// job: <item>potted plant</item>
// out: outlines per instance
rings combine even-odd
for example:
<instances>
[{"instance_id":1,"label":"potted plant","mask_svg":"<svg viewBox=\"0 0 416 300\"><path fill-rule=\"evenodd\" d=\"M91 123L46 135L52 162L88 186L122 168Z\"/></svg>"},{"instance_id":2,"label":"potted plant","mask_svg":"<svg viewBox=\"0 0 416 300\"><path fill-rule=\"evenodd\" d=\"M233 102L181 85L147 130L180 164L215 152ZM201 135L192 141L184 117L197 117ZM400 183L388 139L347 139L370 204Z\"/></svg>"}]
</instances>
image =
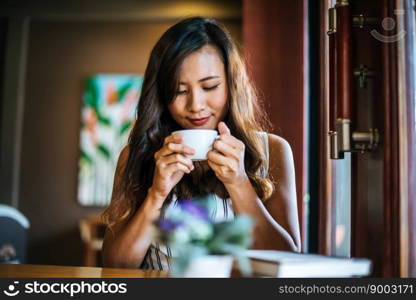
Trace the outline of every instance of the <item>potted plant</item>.
<instances>
[{"instance_id":1,"label":"potted plant","mask_svg":"<svg viewBox=\"0 0 416 300\"><path fill-rule=\"evenodd\" d=\"M171 271L171 275L175 277L229 277L231 272L233 260L236 259L243 275L250 275L250 264L248 258L244 255L246 250L252 243L251 232L253 223L251 217L244 215L238 215L232 220L220 222L213 222L209 217L207 207L202 204L192 200L178 199L178 205L169 207L156 224L159 241L170 247L172 251L173 263Z\"/></svg>"}]
</instances>

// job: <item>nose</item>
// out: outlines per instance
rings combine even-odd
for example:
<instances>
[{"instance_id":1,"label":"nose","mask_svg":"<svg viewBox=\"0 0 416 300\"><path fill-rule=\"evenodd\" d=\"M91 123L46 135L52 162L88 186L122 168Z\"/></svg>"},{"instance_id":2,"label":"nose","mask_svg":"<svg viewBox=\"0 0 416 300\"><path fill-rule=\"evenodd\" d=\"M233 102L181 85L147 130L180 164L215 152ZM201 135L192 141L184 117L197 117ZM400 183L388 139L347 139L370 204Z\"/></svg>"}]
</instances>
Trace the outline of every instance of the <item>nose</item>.
<instances>
[{"instance_id":1,"label":"nose","mask_svg":"<svg viewBox=\"0 0 416 300\"><path fill-rule=\"evenodd\" d=\"M195 113L199 112L204 110L206 106L206 102L205 95L199 91L197 90L192 90L188 95L187 107L188 111Z\"/></svg>"}]
</instances>

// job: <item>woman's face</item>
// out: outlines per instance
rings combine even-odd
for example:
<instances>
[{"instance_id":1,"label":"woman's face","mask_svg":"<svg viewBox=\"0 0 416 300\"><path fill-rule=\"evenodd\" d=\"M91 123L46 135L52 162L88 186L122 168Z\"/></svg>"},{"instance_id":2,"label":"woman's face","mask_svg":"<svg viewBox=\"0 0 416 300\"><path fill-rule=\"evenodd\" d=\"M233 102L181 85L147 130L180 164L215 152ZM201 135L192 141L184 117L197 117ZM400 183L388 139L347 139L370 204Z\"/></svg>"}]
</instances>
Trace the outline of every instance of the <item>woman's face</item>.
<instances>
[{"instance_id":1,"label":"woman's face","mask_svg":"<svg viewBox=\"0 0 416 300\"><path fill-rule=\"evenodd\" d=\"M173 118L182 128L189 129L216 129L219 122L223 120L227 112L228 88L224 65L216 48L210 45L206 45L199 50L192 53L185 58L179 70L179 85L174 100L169 104L168 108Z\"/></svg>"}]
</instances>

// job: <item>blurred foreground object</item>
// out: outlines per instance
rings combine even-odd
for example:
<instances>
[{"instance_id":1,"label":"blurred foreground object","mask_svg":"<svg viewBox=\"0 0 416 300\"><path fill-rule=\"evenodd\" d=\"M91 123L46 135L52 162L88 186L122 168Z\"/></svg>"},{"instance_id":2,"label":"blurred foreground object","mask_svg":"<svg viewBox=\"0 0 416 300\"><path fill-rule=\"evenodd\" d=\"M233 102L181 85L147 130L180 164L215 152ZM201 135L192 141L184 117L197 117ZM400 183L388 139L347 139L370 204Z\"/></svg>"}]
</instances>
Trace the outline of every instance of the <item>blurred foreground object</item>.
<instances>
[{"instance_id":1,"label":"blurred foreground object","mask_svg":"<svg viewBox=\"0 0 416 300\"><path fill-rule=\"evenodd\" d=\"M177 277L230 277L232 268L232 264L233 258L237 260L241 270L244 275L250 274L250 267L248 259L244 255L245 251L252 243L252 232L253 220L247 215L238 215L234 219L229 221L215 222L210 219L209 206L209 202L200 202L193 200L188 200L179 198L176 205L168 208L165 215L157 222L158 238L161 244L169 245L172 252L173 264L171 271L172 276Z\"/></svg>"},{"instance_id":2,"label":"blurred foreground object","mask_svg":"<svg viewBox=\"0 0 416 300\"><path fill-rule=\"evenodd\" d=\"M29 227L29 221L23 214L11 206L0 204L0 263L26 263L27 231Z\"/></svg>"},{"instance_id":3,"label":"blurred foreground object","mask_svg":"<svg viewBox=\"0 0 416 300\"><path fill-rule=\"evenodd\" d=\"M102 248L103 240L103 235L105 224L100 216L93 215L79 221L79 226L81 238L84 245L83 265L93 267L97 266L97 257Z\"/></svg>"},{"instance_id":4,"label":"blurred foreground object","mask_svg":"<svg viewBox=\"0 0 416 300\"><path fill-rule=\"evenodd\" d=\"M328 256L313 254L303 254L284 251L266 250L248 250L245 255L249 257L254 276L271 277L296 278L329 278L352 277L359 277L370 276L372 265L370 260L365 258L349 258Z\"/></svg>"}]
</instances>

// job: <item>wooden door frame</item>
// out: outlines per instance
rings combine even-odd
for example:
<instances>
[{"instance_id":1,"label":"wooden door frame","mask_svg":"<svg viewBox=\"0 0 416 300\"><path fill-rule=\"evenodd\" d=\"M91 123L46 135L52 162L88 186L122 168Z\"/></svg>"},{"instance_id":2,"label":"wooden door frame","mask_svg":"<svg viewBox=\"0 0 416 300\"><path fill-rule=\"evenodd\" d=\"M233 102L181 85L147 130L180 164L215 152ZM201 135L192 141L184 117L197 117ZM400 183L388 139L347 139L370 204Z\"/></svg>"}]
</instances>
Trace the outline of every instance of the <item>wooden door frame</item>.
<instances>
[{"instance_id":1,"label":"wooden door frame","mask_svg":"<svg viewBox=\"0 0 416 300\"><path fill-rule=\"evenodd\" d=\"M415 94L415 70L411 70L408 66L415 62L414 51L415 44L412 35L408 34L405 38L394 43L383 43L383 51L382 98L380 103L383 107L384 121L384 127L381 131L381 146L384 150L383 155L383 191L378 191L383 193L383 228L379 228L383 233L383 240L374 247L383 247L383 253L381 271L383 277L416 277L416 258L414 254L416 249L416 194L416 157ZM328 71L328 40L326 36L328 25L327 12L333 1L325 0L320 3L320 39L321 43L320 52L320 95L321 103L320 108L319 141L320 152L319 165L319 176L320 180L319 191L320 204L319 211L320 218L319 235L319 252L323 254L332 254L335 235L334 193L335 179L335 165L329 158L329 148L327 135L329 124L328 89L329 84ZM387 36L395 34L401 30L415 30L414 11L403 18L395 14L397 8L402 8L409 12L412 8L412 0L383 0L383 17L395 17L397 26L394 33L383 32Z\"/></svg>"},{"instance_id":2,"label":"wooden door frame","mask_svg":"<svg viewBox=\"0 0 416 300\"><path fill-rule=\"evenodd\" d=\"M318 252L327 255L331 255L333 251L335 240L335 224L334 189L332 188L335 183L335 179L333 175L334 169L334 163L330 160L329 149L329 140L327 134L329 130L329 72L326 71L329 70L329 46L327 34L328 25L328 10L332 5L333 1L329 0L319 1L320 9L320 82L319 128L319 136L318 140L319 154L319 224L318 247Z\"/></svg>"}]
</instances>

